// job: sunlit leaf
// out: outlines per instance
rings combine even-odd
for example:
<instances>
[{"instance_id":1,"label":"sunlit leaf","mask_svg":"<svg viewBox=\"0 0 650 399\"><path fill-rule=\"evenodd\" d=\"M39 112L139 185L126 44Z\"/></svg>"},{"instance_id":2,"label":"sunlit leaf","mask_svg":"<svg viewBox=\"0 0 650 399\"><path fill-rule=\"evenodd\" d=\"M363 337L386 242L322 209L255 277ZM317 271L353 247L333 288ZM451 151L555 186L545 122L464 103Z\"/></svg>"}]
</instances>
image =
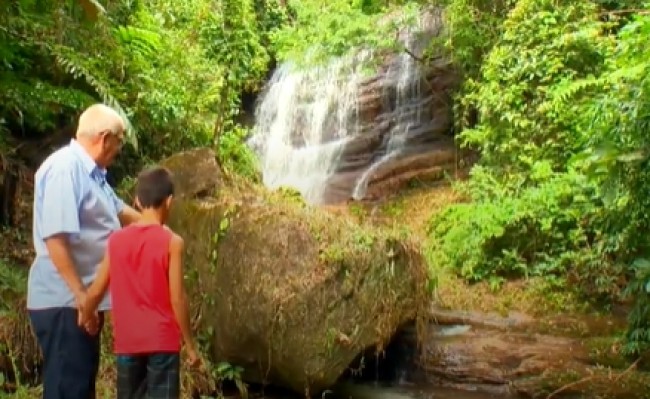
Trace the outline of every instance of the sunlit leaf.
<instances>
[{"instance_id":1,"label":"sunlit leaf","mask_svg":"<svg viewBox=\"0 0 650 399\"><path fill-rule=\"evenodd\" d=\"M91 20L96 20L100 14L105 14L106 12L105 8L100 4L98 0L79 0L84 10L87 17Z\"/></svg>"},{"instance_id":2,"label":"sunlit leaf","mask_svg":"<svg viewBox=\"0 0 650 399\"><path fill-rule=\"evenodd\" d=\"M636 151L618 155L616 159L621 162L631 162L645 160L647 157L647 152L642 150L638 150L640 151Z\"/></svg>"}]
</instances>

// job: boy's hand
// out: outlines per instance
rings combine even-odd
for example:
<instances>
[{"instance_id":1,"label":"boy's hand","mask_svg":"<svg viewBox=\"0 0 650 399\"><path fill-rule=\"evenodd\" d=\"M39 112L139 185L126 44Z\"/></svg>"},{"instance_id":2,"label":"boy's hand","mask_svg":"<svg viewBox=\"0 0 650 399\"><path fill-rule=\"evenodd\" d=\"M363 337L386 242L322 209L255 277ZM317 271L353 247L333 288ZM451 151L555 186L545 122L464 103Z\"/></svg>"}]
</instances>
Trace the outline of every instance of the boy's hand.
<instances>
[{"instance_id":1,"label":"boy's hand","mask_svg":"<svg viewBox=\"0 0 650 399\"><path fill-rule=\"evenodd\" d=\"M94 336L99 332L99 316L98 312L95 312L91 317L84 322L83 326L86 331L89 335Z\"/></svg>"},{"instance_id":2,"label":"boy's hand","mask_svg":"<svg viewBox=\"0 0 650 399\"><path fill-rule=\"evenodd\" d=\"M89 312L80 310L78 313L78 326L83 329L89 334L93 336L97 334L99 330L99 315L97 311L92 314L86 314Z\"/></svg>"},{"instance_id":3,"label":"boy's hand","mask_svg":"<svg viewBox=\"0 0 650 399\"><path fill-rule=\"evenodd\" d=\"M99 315L97 311L91 313L87 306L86 301L86 294L87 293L83 292L76 296L76 302L78 313L78 326L83 329L89 334L94 336L98 333L99 329Z\"/></svg>"},{"instance_id":4,"label":"boy's hand","mask_svg":"<svg viewBox=\"0 0 650 399\"><path fill-rule=\"evenodd\" d=\"M200 366L202 362L201 361L200 357L194 347L188 347L187 350L187 357L188 355L187 363L189 367L195 368Z\"/></svg>"}]
</instances>

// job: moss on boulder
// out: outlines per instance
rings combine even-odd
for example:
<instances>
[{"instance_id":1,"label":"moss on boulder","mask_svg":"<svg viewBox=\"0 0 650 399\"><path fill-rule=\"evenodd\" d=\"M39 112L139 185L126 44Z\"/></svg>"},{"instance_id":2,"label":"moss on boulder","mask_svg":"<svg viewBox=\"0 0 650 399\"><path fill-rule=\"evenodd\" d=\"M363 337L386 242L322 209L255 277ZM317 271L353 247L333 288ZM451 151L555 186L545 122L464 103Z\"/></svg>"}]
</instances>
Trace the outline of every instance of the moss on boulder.
<instances>
[{"instance_id":1,"label":"moss on boulder","mask_svg":"<svg viewBox=\"0 0 650 399\"><path fill-rule=\"evenodd\" d=\"M404 323L417 318L428 302L426 291L426 267L418 250L406 238L384 231L366 229L345 218L306 206L291 196L270 193L261 188L232 183L222 188L216 197L205 200L184 200L176 203L170 225L186 239L186 264L189 270L194 302L202 330L214 359L244 367L244 380L282 386L301 393L317 393L335 383L359 353L373 347L381 348Z\"/></svg>"},{"instance_id":2,"label":"moss on boulder","mask_svg":"<svg viewBox=\"0 0 650 399\"><path fill-rule=\"evenodd\" d=\"M160 165L168 168L173 174L177 197L190 198L207 194L209 195L220 186L223 173L217 162L215 153L211 149L205 148L197 148L175 154L161 161Z\"/></svg>"}]
</instances>

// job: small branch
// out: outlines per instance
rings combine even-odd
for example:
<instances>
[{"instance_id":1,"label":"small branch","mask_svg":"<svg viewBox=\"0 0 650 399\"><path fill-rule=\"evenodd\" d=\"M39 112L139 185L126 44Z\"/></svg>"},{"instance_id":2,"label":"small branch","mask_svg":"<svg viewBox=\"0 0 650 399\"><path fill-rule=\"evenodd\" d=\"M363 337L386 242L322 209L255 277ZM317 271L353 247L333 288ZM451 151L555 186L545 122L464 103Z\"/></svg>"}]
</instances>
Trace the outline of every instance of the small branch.
<instances>
[{"instance_id":1,"label":"small branch","mask_svg":"<svg viewBox=\"0 0 650 399\"><path fill-rule=\"evenodd\" d=\"M596 376L588 376L572 383L567 384L561 387L554 391L546 397L546 399L550 399L556 395L568 389L586 382L593 380Z\"/></svg>"},{"instance_id":2,"label":"small branch","mask_svg":"<svg viewBox=\"0 0 650 399\"><path fill-rule=\"evenodd\" d=\"M418 56L411 51L411 50L406 47L404 47L404 52L406 53L414 59L419 62L423 62L424 60L423 58Z\"/></svg>"},{"instance_id":3,"label":"small branch","mask_svg":"<svg viewBox=\"0 0 650 399\"><path fill-rule=\"evenodd\" d=\"M556 395L571 388L592 380L596 379L603 376L591 375L592 376L585 377L579 380L565 385L561 387L554 391L545 398L550 399ZM624 376L632 370L636 368L641 359L642 358L638 358L637 360L630 365L627 369L620 373L614 378L609 377L608 379L612 380L612 382L617 382Z\"/></svg>"},{"instance_id":4,"label":"small branch","mask_svg":"<svg viewBox=\"0 0 650 399\"><path fill-rule=\"evenodd\" d=\"M640 15L646 15L650 14L650 10L644 9L624 9L622 10L618 10L604 11L599 14L602 15L620 15L627 14L636 13Z\"/></svg>"},{"instance_id":5,"label":"small branch","mask_svg":"<svg viewBox=\"0 0 650 399\"><path fill-rule=\"evenodd\" d=\"M632 363L629 367L615 378L614 381L615 382L619 381L621 378L632 370L637 366L641 359L641 357L639 357L636 361Z\"/></svg>"}]
</instances>

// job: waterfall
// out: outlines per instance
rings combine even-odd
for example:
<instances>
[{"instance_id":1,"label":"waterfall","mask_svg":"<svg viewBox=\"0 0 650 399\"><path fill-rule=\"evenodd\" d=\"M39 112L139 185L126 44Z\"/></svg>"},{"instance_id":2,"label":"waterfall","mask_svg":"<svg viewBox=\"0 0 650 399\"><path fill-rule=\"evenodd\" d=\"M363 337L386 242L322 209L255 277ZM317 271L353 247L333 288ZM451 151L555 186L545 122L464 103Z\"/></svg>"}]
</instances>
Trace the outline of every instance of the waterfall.
<instances>
[{"instance_id":1,"label":"waterfall","mask_svg":"<svg viewBox=\"0 0 650 399\"><path fill-rule=\"evenodd\" d=\"M350 56L338 58L326 65L309 69L301 69L290 63L280 64L266 86L256 110L256 123L248 143L260 159L264 186L274 189L284 186L297 189L308 203L321 204L347 198L362 199L376 174L390 169L392 163L404 157L430 149L433 137L450 130L446 110L449 106L427 87L428 71L417 61L432 35L421 34L432 25L431 19L421 18L415 26L402 32L400 39L407 50L391 56L376 55L369 51L359 51ZM371 74L367 73L368 61L378 61L379 68Z\"/></svg>"},{"instance_id":2,"label":"waterfall","mask_svg":"<svg viewBox=\"0 0 650 399\"><path fill-rule=\"evenodd\" d=\"M256 125L252 136L248 143L257 153L260 158L264 185L273 189L285 186L297 189L308 203L319 203L327 180L335 170L340 152L349 139L358 132L358 83L365 77L363 66L372 54L366 50L350 58L337 59L329 65L303 71L291 63L285 63L276 70L267 86L265 97L256 111Z\"/></svg>"}]
</instances>

